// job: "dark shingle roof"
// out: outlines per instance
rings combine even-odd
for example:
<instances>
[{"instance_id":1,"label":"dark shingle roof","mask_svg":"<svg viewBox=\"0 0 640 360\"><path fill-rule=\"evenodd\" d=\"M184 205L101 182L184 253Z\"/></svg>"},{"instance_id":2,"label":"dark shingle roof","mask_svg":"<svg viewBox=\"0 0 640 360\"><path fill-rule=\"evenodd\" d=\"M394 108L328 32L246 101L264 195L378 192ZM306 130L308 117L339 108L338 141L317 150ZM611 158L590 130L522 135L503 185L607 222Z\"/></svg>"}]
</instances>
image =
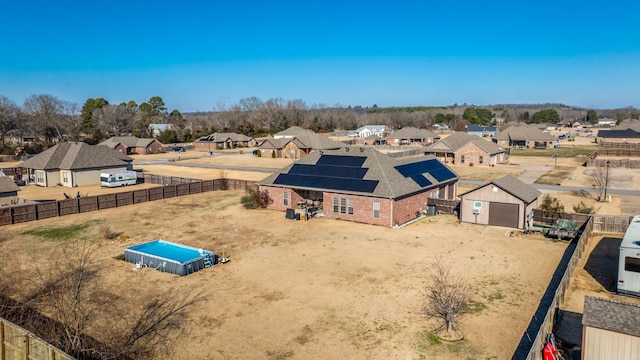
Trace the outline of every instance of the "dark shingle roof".
<instances>
[{"instance_id":1,"label":"dark shingle roof","mask_svg":"<svg viewBox=\"0 0 640 360\"><path fill-rule=\"evenodd\" d=\"M497 128L496 127L477 125L479 124L469 124L466 129L468 133L469 131L478 132L496 132Z\"/></svg>"},{"instance_id":2,"label":"dark shingle roof","mask_svg":"<svg viewBox=\"0 0 640 360\"><path fill-rule=\"evenodd\" d=\"M499 179L481 186L475 189L466 192L459 195L462 196L475 191L486 186L492 185L492 184L500 188L523 201L527 204L531 203L535 200L543 193L526 184L514 177L509 175Z\"/></svg>"},{"instance_id":3,"label":"dark shingle roof","mask_svg":"<svg viewBox=\"0 0 640 360\"><path fill-rule=\"evenodd\" d=\"M0 193L4 193L13 192L19 191L20 189L15 183L12 177L4 176L0 176Z\"/></svg>"},{"instance_id":4,"label":"dark shingle roof","mask_svg":"<svg viewBox=\"0 0 640 360\"><path fill-rule=\"evenodd\" d=\"M275 134L274 136L278 136L289 137L306 135L310 133L314 133L314 131L310 130L304 129L298 126L292 126L282 131Z\"/></svg>"},{"instance_id":5,"label":"dark shingle roof","mask_svg":"<svg viewBox=\"0 0 640 360\"><path fill-rule=\"evenodd\" d=\"M493 138L497 140L525 141L537 141L552 142L556 140L556 138L547 133L545 133L541 130L533 126L525 125L518 125L514 126L511 126L507 128L496 134Z\"/></svg>"},{"instance_id":6,"label":"dark shingle roof","mask_svg":"<svg viewBox=\"0 0 640 360\"><path fill-rule=\"evenodd\" d=\"M628 138L640 138L640 133L636 132L636 131L630 128L626 128L628 129L620 130L599 130L598 133L597 137L608 138L619 138L623 139Z\"/></svg>"},{"instance_id":7,"label":"dark shingle roof","mask_svg":"<svg viewBox=\"0 0 640 360\"><path fill-rule=\"evenodd\" d=\"M323 155L332 155L356 158L364 158L361 168L367 170L361 180L378 182L372 192L365 192L369 196L388 198L396 198L418 192L428 188L436 186L441 183L457 180L458 176L452 171L453 177L438 182L432 175L425 176L432 184L428 186L421 186L414 180L401 174L396 167L426 161L439 161L431 156L396 160L370 147L348 147L343 149L323 151L315 151L259 182L260 185L291 187L274 183L281 174L287 174L296 165L316 165ZM311 187L304 188L315 190L325 190L336 192L336 190ZM342 193L362 194L363 192L355 191L338 191ZM341 174L332 174L336 181L340 181ZM448 169L444 164L440 165Z\"/></svg>"},{"instance_id":8,"label":"dark shingle roof","mask_svg":"<svg viewBox=\"0 0 640 360\"><path fill-rule=\"evenodd\" d=\"M413 127L405 127L394 132L386 138L401 139L438 139L441 137L428 130L424 129L420 129Z\"/></svg>"},{"instance_id":9,"label":"dark shingle roof","mask_svg":"<svg viewBox=\"0 0 640 360\"><path fill-rule=\"evenodd\" d=\"M583 325L625 334L640 337L640 321L637 320L640 318L640 305L633 304L601 298L589 296L585 296L584 309L582 321Z\"/></svg>"},{"instance_id":10,"label":"dark shingle roof","mask_svg":"<svg viewBox=\"0 0 640 360\"><path fill-rule=\"evenodd\" d=\"M233 133L212 133L212 134L202 137L196 140L196 142L224 142L230 140L233 142L238 142L251 141L253 138L243 134Z\"/></svg>"},{"instance_id":11,"label":"dark shingle roof","mask_svg":"<svg viewBox=\"0 0 640 360\"><path fill-rule=\"evenodd\" d=\"M81 142L68 142L56 145L40 153L21 163L19 163L17 167L41 170L51 170L62 169L67 170L101 168L121 166L126 166L132 159L109 147L101 145L91 145Z\"/></svg>"}]
</instances>

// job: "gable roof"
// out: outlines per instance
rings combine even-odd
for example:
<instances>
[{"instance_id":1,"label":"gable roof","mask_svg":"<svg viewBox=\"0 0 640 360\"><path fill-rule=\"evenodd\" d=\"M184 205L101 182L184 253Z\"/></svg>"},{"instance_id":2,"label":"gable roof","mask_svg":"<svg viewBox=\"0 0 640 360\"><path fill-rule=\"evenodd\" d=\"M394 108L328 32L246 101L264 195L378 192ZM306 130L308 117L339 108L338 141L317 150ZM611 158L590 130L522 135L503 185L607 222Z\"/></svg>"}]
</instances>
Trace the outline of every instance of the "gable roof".
<instances>
[{"instance_id":1,"label":"gable roof","mask_svg":"<svg viewBox=\"0 0 640 360\"><path fill-rule=\"evenodd\" d=\"M460 197L487 186L494 185L498 187L528 204L537 199L542 193L534 188L512 176L508 175L501 178L485 184L459 195Z\"/></svg>"},{"instance_id":2,"label":"gable roof","mask_svg":"<svg viewBox=\"0 0 640 360\"><path fill-rule=\"evenodd\" d=\"M639 133L634 130L630 128L626 128L628 129L620 130L599 130L598 133L597 137L608 138L623 138L621 139L630 138L640 138L640 133Z\"/></svg>"},{"instance_id":3,"label":"gable roof","mask_svg":"<svg viewBox=\"0 0 640 360\"><path fill-rule=\"evenodd\" d=\"M115 148L119 144L121 144L128 148L135 147L146 147L153 142L158 140L151 138L140 138L133 136L114 136L98 144L101 145L105 145L111 148Z\"/></svg>"},{"instance_id":4,"label":"gable roof","mask_svg":"<svg viewBox=\"0 0 640 360\"><path fill-rule=\"evenodd\" d=\"M61 169L65 170L88 169L123 166L127 166L132 159L109 147L102 145L89 145L83 142L68 142L58 144L40 153L17 165L17 167L41 170L52 170Z\"/></svg>"},{"instance_id":5,"label":"gable roof","mask_svg":"<svg viewBox=\"0 0 640 360\"><path fill-rule=\"evenodd\" d=\"M387 131L388 127L385 125L366 125L359 128L354 131L356 133L360 133L365 131L366 129L370 132L374 132L374 133Z\"/></svg>"},{"instance_id":6,"label":"gable roof","mask_svg":"<svg viewBox=\"0 0 640 360\"><path fill-rule=\"evenodd\" d=\"M533 126L525 125L519 125L515 126L511 126L503 130L495 135L493 139L499 140L522 141L540 141L551 142L556 141L556 138L547 133L545 133L541 130Z\"/></svg>"},{"instance_id":7,"label":"gable roof","mask_svg":"<svg viewBox=\"0 0 640 360\"><path fill-rule=\"evenodd\" d=\"M259 185L353 194L393 199L421 191L428 188L434 187L440 184L457 180L459 176L432 156L396 160L370 147L347 147L343 149L328 151L315 151L259 182Z\"/></svg>"},{"instance_id":8,"label":"gable roof","mask_svg":"<svg viewBox=\"0 0 640 360\"><path fill-rule=\"evenodd\" d=\"M279 138L268 138L259 145L259 148L264 149L282 149L290 142L294 142L298 148L304 149L323 150L329 150L338 149L346 146L344 143L332 140L322 135L311 132L300 136Z\"/></svg>"},{"instance_id":9,"label":"gable roof","mask_svg":"<svg viewBox=\"0 0 640 360\"><path fill-rule=\"evenodd\" d=\"M12 177L4 176L0 176L0 193L4 193L15 192L20 191L20 188L16 184L13 179Z\"/></svg>"},{"instance_id":10,"label":"gable roof","mask_svg":"<svg viewBox=\"0 0 640 360\"><path fill-rule=\"evenodd\" d=\"M440 140L426 149L428 150L439 151L447 151L456 152L468 144L473 143L490 155L496 154L504 152L504 149L498 145L490 141L488 141L476 135L469 134L462 132L458 132Z\"/></svg>"},{"instance_id":11,"label":"gable roof","mask_svg":"<svg viewBox=\"0 0 640 360\"><path fill-rule=\"evenodd\" d=\"M251 141L253 138L243 134L233 133L234 132L226 133L218 133L216 132L200 138L195 141L198 142L217 142L215 143L224 142L230 140L233 142L240 142Z\"/></svg>"},{"instance_id":12,"label":"gable roof","mask_svg":"<svg viewBox=\"0 0 640 360\"><path fill-rule=\"evenodd\" d=\"M405 127L398 130L387 136L387 138L398 139L438 139L441 137L430 131L425 129L421 129L413 127Z\"/></svg>"},{"instance_id":13,"label":"gable roof","mask_svg":"<svg viewBox=\"0 0 640 360\"><path fill-rule=\"evenodd\" d=\"M495 132L497 131L497 127L486 126L475 124L468 124L466 128L467 132L471 131L474 132Z\"/></svg>"},{"instance_id":14,"label":"gable roof","mask_svg":"<svg viewBox=\"0 0 640 360\"><path fill-rule=\"evenodd\" d=\"M288 128L275 134L274 133L274 137L292 137L306 135L310 133L316 133L312 130L310 130L304 129L298 126L292 126Z\"/></svg>"},{"instance_id":15,"label":"gable roof","mask_svg":"<svg viewBox=\"0 0 640 360\"><path fill-rule=\"evenodd\" d=\"M590 296L585 296L584 307L582 322L583 325L630 335L640 337L640 321L637 320L640 318L640 305Z\"/></svg>"}]
</instances>

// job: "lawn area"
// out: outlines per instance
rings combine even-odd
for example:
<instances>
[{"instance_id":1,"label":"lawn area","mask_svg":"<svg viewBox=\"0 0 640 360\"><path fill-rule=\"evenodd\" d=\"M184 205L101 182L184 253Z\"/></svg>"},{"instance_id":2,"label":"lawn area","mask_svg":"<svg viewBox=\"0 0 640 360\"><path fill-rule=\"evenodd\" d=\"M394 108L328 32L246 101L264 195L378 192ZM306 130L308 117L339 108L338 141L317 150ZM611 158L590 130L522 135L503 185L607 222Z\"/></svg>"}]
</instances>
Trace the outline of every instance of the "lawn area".
<instances>
[{"instance_id":1,"label":"lawn area","mask_svg":"<svg viewBox=\"0 0 640 360\"><path fill-rule=\"evenodd\" d=\"M512 156L551 157L553 154L559 158L570 158L578 156L588 156L593 154L598 148L597 146L565 146L567 145L554 149L534 149L530 148L526 149L510 149L510 155Z\"/></svg>"},{"instance_id":2,"label":"lawn area","mask_svg":"<svg viewBox=\"0 0 640 360\"><path fill-rule=\"evenodd\" d=\"M498 179L507 175L516 176L520 175L525 170L521 168L502 166L489 167L471 166L464 166L447 164L451 169L459 175L461 179L465 180L482 181L492 181Z\"/></svg>"}]
</instances>

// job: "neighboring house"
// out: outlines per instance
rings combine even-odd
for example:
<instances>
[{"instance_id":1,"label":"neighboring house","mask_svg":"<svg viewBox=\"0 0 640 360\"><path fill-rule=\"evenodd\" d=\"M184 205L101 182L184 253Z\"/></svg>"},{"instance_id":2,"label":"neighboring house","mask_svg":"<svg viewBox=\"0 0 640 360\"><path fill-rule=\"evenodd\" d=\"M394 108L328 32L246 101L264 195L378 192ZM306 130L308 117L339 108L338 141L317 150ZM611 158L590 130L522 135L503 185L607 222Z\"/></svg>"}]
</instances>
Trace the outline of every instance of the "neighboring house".
<instances>
[{"instance_id":1,"label":"neighboring house","mask_svg":"<svg viewBox=\"0 0 640 360\"><path fill-rule=\"evenodd\" d=\"M506 176L460 195L461 200L460 209L460 218L462 222L508 227L522 229L533 225L528 222L532 221L532 212L537 206L540 192L532 187L511 176Z\"/></svg>"},{"instance_id":2,"label":"neighboring house","mask_svg":"<svg viewBox=\"0 0 640 360\"><path fill-rule=\"evenodd\" d=\"M263 141L258 147L262 157L271 157L297 159L309 154L314 150L334 150L342 148L346 146L344 143L331 140L325 136L311 132L299 136L283 138L269 138Z\"/></svg>"},{"instance_id":3,"label":"neighboring house","mask_svg":"<svg viewBox=\"0 0 640 360\"><path fill-rule=\"evenodd\" d=\"M452 163L458 165L492 166L504 162L506 158L504 149L498 145L475 135L460 132L453 134L438 141L426 149L426 154L431 154L439 158L443 163Z\"/></svg>"},{"instance_id":4,"label":"neighboring house","mask_svg":"<svg viewBox=\"0 0 640 360\"><path fill-rule=\"evenodd\" d=\"M497 134L492 138L493 142L504 148L514 147L527 148L547 148L553 146L557 139L549 134L544 132L536 127L523 124L508 127Z\"/></svg>"},{"instance_id":5,"label":"neighboring house","mask_svg":"<svg viewBox=\"0 0 640 360\"><path fill-rule=\"evenodd\" d=\"M132 159L113 149L100 145L91 145L81 142L65 142L54 146L18 164L17 167L27 169L27 173L33 172L35 176L35 184L40 186L49 187L59 185L69 187L92 185L100 184L100 172L114 172L130 170Z\"/></svg>"},{"instance_id":6,"label":"neighboring house","mask_svg":"<svg viewBox=\"0 0 640 360\"><path fill-rule=\"evenodd\" d=\"M628 120L623 120L620 124L615 126L612 130L624 130L629 128L636 131L640 133L640 120L630 119Z\"/></svg>"},{"instance_id":7,"label":"neighboring house","mask_svg":"<svg viewBox=\"0 0 640 360\"><path fill-rule=\"evenodd\" d=\"M557 123L558 127L558 128L563 127L570 127L570 125L573 120L574 119L569 118L565 118Z\"/></svg>"},{"instance_id":8,"label":"neighboring house","mask_svg":"<svg viewBox=\"0 0 640 360\"><path fill-rule=\"evenodd\" d=\"M303 136L310 134L315 134L315 132L311 130L301 128L301 127L296 126L292 126L282 131L275 134L274 134L273 138L276 139L287 138L291 138Z\"/></svg>"},{"instance_id":9,"label":"neighboring house","mask_svg":"<svg viewBox=\"0 0 640 360\"><path fill-rule=\"evenodd\" d=\"M295 209L299 201L311 200L318 205L325 217L390 227L404 224L414 219L427 209L428 198L455 199L457 194L458 175L433 157L410 158L397 160L383 154L371 147L349 147L334 151L316 151L277 172L258 183L261 191L266 191L273 202L267 208L280 211Z\"/></svg>"},{"instance_id":10,"label":"neighboring house","mask_svg":"<svg viewBox=\"0 0 640 360\"><path fill-rule=\"evenodd\" d=\"M17 192L21 190L19 187L14 181L12 177L4 176L0 176L0 206L9 205L18 200Z\"/></svg>"},{"instance_id":11,"label":"neighboring house","mask_svg":"<svg viewBox=\"0 0 640 360\"><path fill-rule=\"evenodd\" d=\"M599 130L597 136L597 141L599 144L608 143L619 143L636 144L640 143L640 133L632 129L628 128L623 130Z\"/></svg>"},{"instance_id":12,"label":"neighboring house","mask_svg":"<svg viewBox=\"0 0 640 360\"><path fill-rule=\"evenodd\" d=\"M369 136L374 135L381 137L386 137L386 135L390 133L390 129L385 125L366 125L359 128L354 131L357 137L361 137L365 138Z\"/></svg>"},{"instance_id":13,"label":"neighboring house","mask_svg":"<svg viewBox=\"0 0 640 360\"><path fill-rule=\"evenodd\" d=\"M573 120L569 125L569 126L578 130L581 130L585 128L590 128L594 125L589 122L584 120Z\"/></svg>"},{"instance_id":14,"label":"neighboring house","mask_svg":"<svg viewBox=\"0 0 640 360\"><path fill-rule=\"evenodd\" d=\"M158 136L163 132L167 130L172 130L173 128L173 124L151 124L148 126L148 130L152 137L154 137L154 138Z\"/></svg>"},{"instance_id":15,"label":"neighboring house","mask_svg":"<svg viewBox=\"0 0 640 360\"><path fill-rule=\"evenodd\" d=\"M383 145L386 143L385 139L379 136L375 135L371 135L365 138L364 139L364 144L369 145Z\"/></svg>"},{"instance_id":16,"label":"neighboring house","mask_svg":"<svg viewBox=\"0 0 640 360\"><path fill-rule=\"evenodd\" d=\"M436 141L440 139L440 136L428 130L424 129L420 129L412 127L406 127L398 130L387 136L387 144L392 145L422 145L424 146L432 144Z\"/></svg>"},{"instance_id":17,"label":"neighboring house","mask_svg":"<svg viewBox=\"0 0 640 360\"><path fill-rule=\"evenodd\" d=\"M193 142L195 150L206 151L211 151L219 149L229 149L243 147L251 147L256 146L257 142L254 138L243 134L233 133L214 133L200 138Z\"/></svg>"},{"instance_id":18,"label":"neighboring house","mask_svg":"<svg viewBox=\"0 0 640 360\"><path fill-rule=\"evenodd\" d=\"M640 309L640 305L590 296L585 296L582 323L583 327L581 352L582 360L604 360L637 359L640 353Z\"/></svg>"},{"instance_id":19,"label":"neighboring house","mask_svg":"<svg viewBox=\"0 0 640 360\"><path fill-rule=\"evenodd\" d=\"M114 136L100 143L99 145L103 145L116 150L126 155L137 154L143 155L150 154L155 154L162 151L162 144L156 140L151 138L140 138L133 136Z\"/></svg>"},{"instance_id":20,"label":"neighboring house","mask_svg":"<svg viewBox=\"0 0 640 360\"><path fill-rule=\"evenodd\" d=\"M495 136L498 132L497 128L495 127L478 125L476 124L470 124L466 126L467 134L482 137L491 137Z\"/></svg>"},{"instance_id":21,"label":"neighboring house","mask_svg":"<svg viewBox=\"0 0 640 360\"><path fill-rule=\"evenodd\" d=\"M617 122L617 121L613 119L603 118L598 120L598 124L595 125L598 127L612 127L616 126Z\"/></svg>"},{"instance_id":22,"label":"neighboring house","mask_svg":"<svg viewBox=\"0 0 640 360\"><path fill-rule=\"evenodd\" d=\"M30 143L36 141L36 136L30 132L26 131L18 130L10 130L7 134L4 141L18 145L22 145Z\"/></svg>"}]
</instances>

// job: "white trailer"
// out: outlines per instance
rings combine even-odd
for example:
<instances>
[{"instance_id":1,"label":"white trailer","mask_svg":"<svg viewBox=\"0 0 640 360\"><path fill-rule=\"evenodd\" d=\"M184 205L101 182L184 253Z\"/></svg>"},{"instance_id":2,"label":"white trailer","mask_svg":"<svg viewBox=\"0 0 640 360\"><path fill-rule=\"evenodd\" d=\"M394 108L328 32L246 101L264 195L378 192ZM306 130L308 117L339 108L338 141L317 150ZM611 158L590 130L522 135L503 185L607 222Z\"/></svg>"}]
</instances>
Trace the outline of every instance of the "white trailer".
<instances>
[{"instance_id":1,"label":"white trailer","mask_svg":"<svg viewBox=\"0 0 640 360\"><path fill-rule=\"evenodd\" d=\"M134 171L118 171L120 172L105 173L101 173L100 175L101 187L117 187L131 185L135 185L137 181L137 173Z\"/></svg>"},{"instance_id":2,"label":"white trailer","mask_svg":"<svg viewBox=\"0 0 640 360\"><path fill-rule=\"evenodd\" d=\"M635 216L630 223L621 243L619 250L619 264L617 289L619 293L625 293L640 296L640 216Z\"/></svg>"}]
</instances>

